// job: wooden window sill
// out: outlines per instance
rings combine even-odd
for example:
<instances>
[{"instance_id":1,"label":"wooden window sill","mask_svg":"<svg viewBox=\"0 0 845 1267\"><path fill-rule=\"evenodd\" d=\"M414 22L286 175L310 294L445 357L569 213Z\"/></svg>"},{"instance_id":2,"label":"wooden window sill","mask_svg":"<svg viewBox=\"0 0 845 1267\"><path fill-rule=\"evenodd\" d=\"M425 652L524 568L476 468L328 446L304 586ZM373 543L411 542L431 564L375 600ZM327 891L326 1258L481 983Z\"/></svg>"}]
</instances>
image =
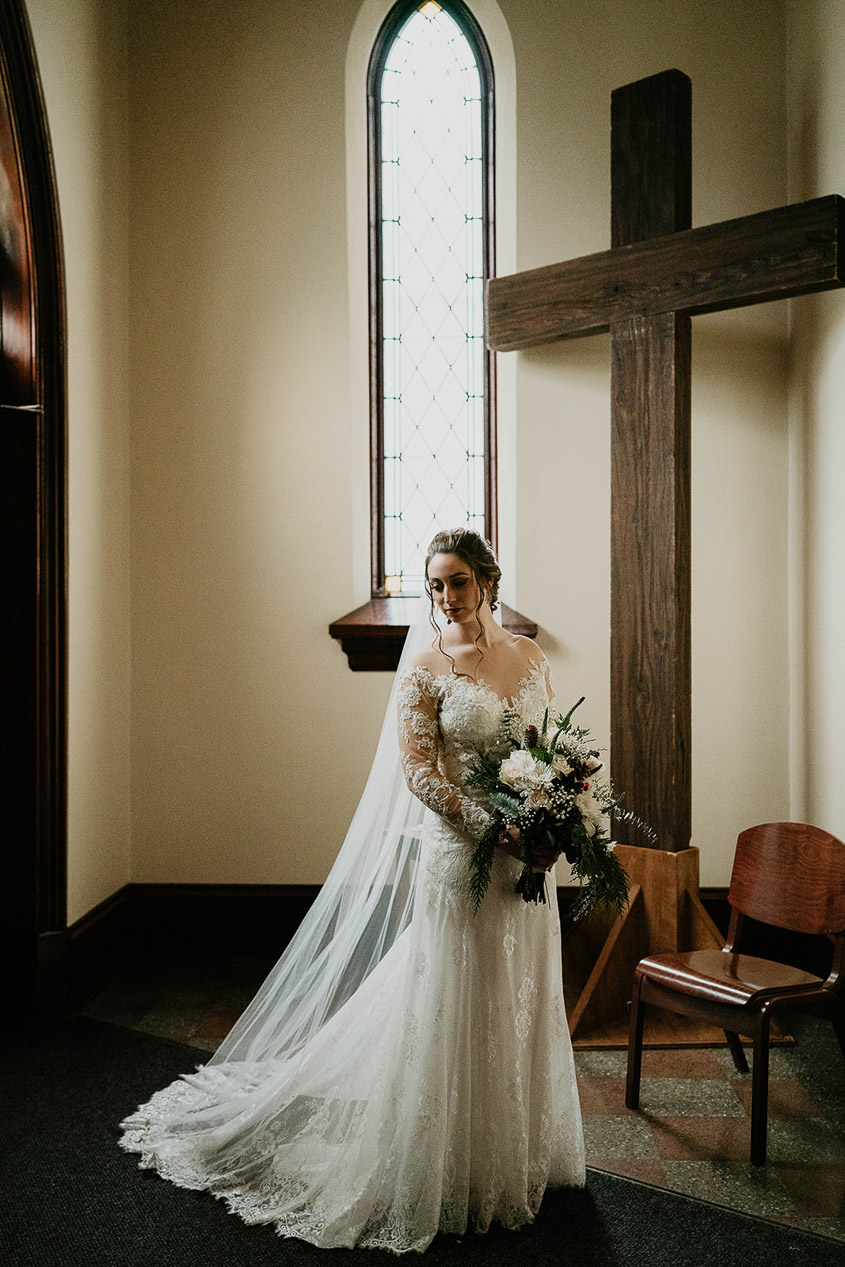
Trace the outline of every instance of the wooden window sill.
<instances>
[{"instance_id":1,"label":"wooden window sill","mask_svg":"<svg viewBox=\"0 0 845 1267\"><path fill-rule=\"evenodd\" d=\"M416 600L397 597L372 599L355 610L333 622L329 627L329 634L339 641L353 671L393 671L397 668L408 626L411 606ZM502 624L509 632L535 638L538 631L537 624L502 603Z\"/></svg>"}]
</instances>

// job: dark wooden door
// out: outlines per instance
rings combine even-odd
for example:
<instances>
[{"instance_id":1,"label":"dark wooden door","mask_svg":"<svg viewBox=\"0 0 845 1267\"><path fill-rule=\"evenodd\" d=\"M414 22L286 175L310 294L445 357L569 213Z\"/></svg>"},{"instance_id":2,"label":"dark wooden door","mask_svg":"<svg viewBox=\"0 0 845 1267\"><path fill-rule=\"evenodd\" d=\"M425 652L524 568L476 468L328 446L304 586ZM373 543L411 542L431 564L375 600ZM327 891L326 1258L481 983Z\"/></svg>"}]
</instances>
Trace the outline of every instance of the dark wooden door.
<instances>
[{"instance_id":1,"label":"dark wooden door","mask_svg":"<svg viewBox=\"0 0 845 1267\"><path fill-rule=\"evenodd\" d=\"M12 1014L55 1011L63 1005L66 842L65 567L65 332L58 210L46 122L31 37L22 0L4 0L0 10L0 828L3 842L0 863L0 951L8 986L3 995Z\"/></svg>"}]
</instances>

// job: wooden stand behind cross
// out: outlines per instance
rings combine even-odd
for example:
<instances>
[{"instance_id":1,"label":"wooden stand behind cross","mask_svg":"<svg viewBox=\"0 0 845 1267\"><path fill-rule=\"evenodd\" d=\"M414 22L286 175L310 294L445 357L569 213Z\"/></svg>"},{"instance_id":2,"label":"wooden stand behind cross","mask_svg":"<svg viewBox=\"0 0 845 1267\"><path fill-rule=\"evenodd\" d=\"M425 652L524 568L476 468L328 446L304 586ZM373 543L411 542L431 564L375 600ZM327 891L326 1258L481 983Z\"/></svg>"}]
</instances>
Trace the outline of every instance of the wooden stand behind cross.
<instances>
[{"instance_id":1,"label":"wooden stand behind cross","mask_svg":"<svg viewBox=\"0 0 845 1267\"><path fill-rule=\"evenodd\" d=\"M618 89L612 95L612 250L488 282L486 301L487 341L491 349L506 351L610 330L612 343L611 752L613 782L628 804L657 831L660 848L677 851L689 845L691 809L690 778L690 316L843 286L841 258L845 203L836 195L694 230L691 225L691 85L681 71L671 70Z\"/></svg>"},{"instance_id":2,"label":"wooden stand behind cross","mask_svg":"<svg viewBox=\"0 0 845 1267\"><path fill-rule=\"evenodd\" d=\"M688 77L675 69L618 89L612 95L612 250L489 282L486 297L488 346L501 352L606 331L611 331L612 511L611 540L611 768L615 788L625 793L626 803L657 831L658 852L623 843L618 852L632 882L626 914L613 921L598 911L564 940L565 986L570 1027L576 1046L624 1045L633 968L643 955L722 945L721 936L699 900L697 848L689 848L691 824L690 523L690 409L691 315L842 286L841 249L845 202L834 196L698 229L691 230L691 89ZM647 1045L718 1042L719 1032L677 1024L667 1013L646 1020Z\"/></svg>"}]
</instances>

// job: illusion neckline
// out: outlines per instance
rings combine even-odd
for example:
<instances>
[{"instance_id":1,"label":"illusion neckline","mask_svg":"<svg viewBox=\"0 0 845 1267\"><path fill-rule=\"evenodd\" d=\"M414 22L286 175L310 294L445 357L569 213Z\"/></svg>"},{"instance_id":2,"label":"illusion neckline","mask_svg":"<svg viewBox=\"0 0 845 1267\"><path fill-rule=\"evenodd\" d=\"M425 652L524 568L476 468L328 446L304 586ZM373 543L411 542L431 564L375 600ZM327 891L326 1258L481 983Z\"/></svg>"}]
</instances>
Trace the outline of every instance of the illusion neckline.
<instances>
[{"instance_id":1,"label":"illusion neckline","mask_svg":"<svg viewBox=\"0 0 845 1267\"><path fill-rule=\"evenodd\" d=\"M424 673L435 683L464 684L487 692L501 704L508 707L514 707L520 702L535 678L543 669L543 662L531 660L531 667L525 675L519 679L514 695L500 696L492 686L483 679L474 680L466 676L451 674L435 674L425 666L418 666L416 671Z\"/></svg>"}]
</instances>

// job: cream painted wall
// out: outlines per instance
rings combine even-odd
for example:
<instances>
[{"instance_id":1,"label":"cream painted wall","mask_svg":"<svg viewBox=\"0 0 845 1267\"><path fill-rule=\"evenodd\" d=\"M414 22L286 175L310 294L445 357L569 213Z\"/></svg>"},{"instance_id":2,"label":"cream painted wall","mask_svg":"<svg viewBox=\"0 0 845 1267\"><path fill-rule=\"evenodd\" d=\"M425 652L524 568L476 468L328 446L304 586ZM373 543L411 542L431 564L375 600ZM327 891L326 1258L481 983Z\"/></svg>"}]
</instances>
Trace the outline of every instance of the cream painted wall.
<instances>
[{"instance_id":1,"label":"cream painted wall","mask_svg":"<svg viewBox=\"0 0 845 1267\"><path fill-rule=\"evenodd\" d=\"M366 451L366 420L351 408L343 71L359 0L314 7L286 0L130 1L130 397L132 404L133 878L140 881L309 882L324 878L363 785L389 684L387 675L352 675L325 626L367 596L355 584L354 510L349 475ZM609 228L609 98L614 86L674 65L694 81L695 221L701 223L764 209L785 200L784 20L781 5L762 0L600 2L501 0L516 58L518 175L517 264L524 268L607 246ZM786 312L772 307L697 320L694 353L694 843L701 845L703 883L726 884L736 832L751 822L787 814L787 541ZM585 716L599 736L608 732L608 343L596 340L520 354L517 366L516 603L539 621L562 699L586 693Z\"/></svg>"},{"instance_id":2,"label":"cream painted wall","mask_svg":"<svg viewBox=\"0 0 845 1267\"><path fill-rule=\"evenodd\" d=\"M364 782L389 685L388 675L352 674L325 626L359 601L351 475L367 448L366 420L351 402L344 71L359 0L337 0L330 9L282 0L129 0L128 56L119 4L96 0L29 0L56 152L67 255L70 327L71 703L70 907L72 920L127 881L310 882L325 876ZM694 79L695 220L700 223L774 206L785 198L784 26L781 5L764 2L581 4L571 0L501 0L517 60L518 268L605 247L609 220L608 127L610 90L620 83L676 64ZM787 815L787 714L785 312L772 307L696 320L694 358L694 842L701 846L703 883L725 884L736 830L756 819ZM608 731L608 343L601 339L519 354L515 370L518 426L511 594L538 621L562 698L587 693L585 715L599 736ZM131 860L129 762L130 560L131 564Z\"/></svg>"},{"instance_id":3,"label":"cream painted wall","mask_svg":"<svg viewBox=\"0 0 845 1267\"><path fill-rule=\"evenodd\" d=\"M65 254L68 323L69 455L69 855L68 919L72 922L130 879L129 688L129 490L127 380L126 46L124 5L106 0L26 0L45 94L56 167Z\"/></svg>"},{"instance_id":4,"label":"cream painted wall","mask_svg":"<svg viewBox=\"0 0 845 1267\"><path fill-rule=\"evenodd\" d=\"M389 685L388 675L352 674L326 626L367 596L354 591L349 472L355 436L350 419L345 188L344 66L358 0L326 6L246 0L234 6L221 0L132 0L130 29L131 389L133 444L133 875L138 881L309 882L323 879L344 834L372 756Z\"/></svg>"},{"instance_id":5,"label":"cream painted wall","mask_svg":"<svg viewBox=\"0 0 845 1267\"><path fill-rule=\"evenodd\" d=\"M845 571L842 552L845 539L845 429L842 410L845 397L845 294L839 291L793 302L791 383L791 503L793 519L793 714L794 816L817 824L845 839L845 656L842 649L845 624ZM842 142L842 121L845 116L845 6L841 0L791 0L789 7L789 157L790 197L795 201L832 193L845 194L845 154Z\"/></svg>"},{"instance_id":6,"label":"cream painted wall","mask_svg":"<svg viewBox=\"0 0 845 1267\"><path fill-rule=\"evenodd\" d=\"M132 242L133 576L133 875L143 881L319 881L328 868L365 778L388 685L384 675L353 675L326 633L327 623L367 596L353 588L352 496L347 474L366 447L366 420L350 410L342 72L358 3L321 8L259 0L140 4L130 4L130 238ZM694 525L694 794L703 883L726 883L736 831L756 818L782 816L787 806L787 657L785 496L784 309L778 307L698 320L696 331ZM674 64L692 75L696 97L696 222L759 210L784 200L783 10L769 3L590 5L513 1L501 5L517 53L518 267L527 267L608 245L608 96L616 85ZM600 736L608 730L608 341L523 353L518 363L517 603L540 620L562 697L587 692L589 719ZM552 565L539 533L551 523L561 535L561 563ZM322 759L321 739L341 732L341 749Z\"/></svg>"}]
</instances>

